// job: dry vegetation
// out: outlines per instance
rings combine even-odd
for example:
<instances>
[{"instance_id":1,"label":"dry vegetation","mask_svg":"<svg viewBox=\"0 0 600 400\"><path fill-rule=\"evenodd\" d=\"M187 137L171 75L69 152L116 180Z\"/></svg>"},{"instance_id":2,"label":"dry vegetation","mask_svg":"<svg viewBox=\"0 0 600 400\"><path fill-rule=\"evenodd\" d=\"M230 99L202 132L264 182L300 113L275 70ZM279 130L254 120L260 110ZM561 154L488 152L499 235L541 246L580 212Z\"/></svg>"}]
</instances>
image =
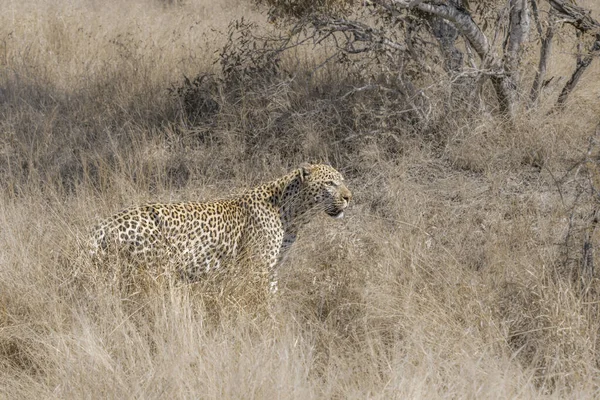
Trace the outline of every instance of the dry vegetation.
<instances>
[{"instance_id":1,"label":"dry vegetation","mask_svg":"<svg viewBox=\"0 0 600 400\"><path fill-rule=\"evenodd\" d=\"M386 115L395 109L370 93L343 97L351 85L344 66L328 65L308 75L324 57L323 50L299 49L281 61L296 77L255 77L221 82L218 52L226 45L229 22L240 17L266 27L265 17L242 0L206 1L7 1L0 14L0 397L5 398L464 398L597 398L600 390L600 321L598 273L582 275L580 265L585 232L592 233L587 218L594 203L588 179L591 164L582 164L600 115L600 70L597 63L588 71L563 112L523 112L511 126L489 115L473 116L455 109L433 116L426 130ZM320 217L305 229L282 272L282 291L274 303L261 304L243 292L252 285L239 281L232 292L222 293L211 282L188 286L144 278L137 289L115 286L81 257L80 246L95 219L137 202L200 199L221 196L275 177L305 160L329 161L345 173L356 198L342 222ZM559 42L548 76L564 77L573 66L571 43ZM432 99L448 101L443 82L432 89ZM551 83L547 89L549 108L561 88ZM194 85L193 76L216 73Z\"/></svg>"}]
</instances>

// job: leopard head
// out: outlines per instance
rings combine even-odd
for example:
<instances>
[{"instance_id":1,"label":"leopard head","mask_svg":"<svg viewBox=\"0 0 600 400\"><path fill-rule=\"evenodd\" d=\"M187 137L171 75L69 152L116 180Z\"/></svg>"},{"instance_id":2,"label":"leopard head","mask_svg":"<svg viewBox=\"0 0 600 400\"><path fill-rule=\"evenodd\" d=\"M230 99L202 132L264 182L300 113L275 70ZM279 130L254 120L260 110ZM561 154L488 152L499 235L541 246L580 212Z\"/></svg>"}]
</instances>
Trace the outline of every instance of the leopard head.
<instances>
[{"instance_id":1,"label":"leopard head","mask_svg":"<svg viewBox=\"0 0 600 400\"><path fill-rule=\"evenodd\" d=\"M300 189L302 196L309 204L311 208L321 209L330 216L336 218L342 218L352 196L352 194L345 184L343 176L331 166L323 164L302 164L299 169L299 174L301 185Z\"/></svg>"}]
</instances>

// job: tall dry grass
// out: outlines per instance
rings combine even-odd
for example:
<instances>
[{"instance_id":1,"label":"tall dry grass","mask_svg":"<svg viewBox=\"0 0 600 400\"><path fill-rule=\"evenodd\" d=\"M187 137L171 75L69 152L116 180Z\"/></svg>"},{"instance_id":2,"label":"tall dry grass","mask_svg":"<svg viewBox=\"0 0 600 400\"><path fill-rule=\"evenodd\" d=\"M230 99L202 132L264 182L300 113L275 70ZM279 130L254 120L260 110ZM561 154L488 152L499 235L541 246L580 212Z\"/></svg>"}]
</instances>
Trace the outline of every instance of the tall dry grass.
<instances>
[{"instance_id":1,"label":"tall dry grass","mask_svg":"<svg viewBox=\"0 0 600 400\"><path fill-rule=\"evenodd\" d=\"M578 264L587 214L593 202L589 195L582 161L599 115L599 68L588 71L564 113L522 115L510 126L490 116L440 115L432 128L422 134L406 123L380 130L386 105L367 95L352 103L338 100L347 90L344 68L331 65L300 85L285 79L223 91L207 82L200 92L220 104L192 121L174 92L186 76L220 72L216 54L226 42L229 21L242 16L264 26L264 16L244 2L165 1L81 2L7 2L0 14L0 380L0 398L494 398L596 398L599 390L597 276L582 290ZM190 285L146 279L140 287L124 288L109 281L81 255L80 247L95 219L137 202L216 198L282 174L301 160L329 160L346 174L355 199L344 221L318 218L304 230L281 273L282 291L274 301L248 303L249 283L236 281L234 295L219 295L219 286L206 282ZM320 50L307 49L284 61L289 69L319 64ZM553 60L554 75L571 65L566 44Z\"/></svg>"}]
</instances>

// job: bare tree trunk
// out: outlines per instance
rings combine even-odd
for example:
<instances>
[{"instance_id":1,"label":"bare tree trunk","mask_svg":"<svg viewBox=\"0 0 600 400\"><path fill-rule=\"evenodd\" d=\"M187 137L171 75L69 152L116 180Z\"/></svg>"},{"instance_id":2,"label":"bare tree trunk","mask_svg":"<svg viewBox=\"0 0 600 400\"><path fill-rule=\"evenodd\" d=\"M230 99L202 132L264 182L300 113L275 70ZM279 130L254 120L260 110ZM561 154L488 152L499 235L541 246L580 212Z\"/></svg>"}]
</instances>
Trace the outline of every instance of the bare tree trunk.
<instances>
[{"instance_id":1,"label":"bare tree trunk","mask_svg":"<svg viewBox=\"0 0 600 400\"><path fill-rule=\"evenodd\" d=\"M515 117L515 106L514 101L516 96L515 95L516 85L506 76L490 76L490 80L497 96L500 113L506 115L511 119Z\"/></svg>"},{"instance_id":2,"label":"bare tree trunk","mask_svg":"<svg viewBox=\"0 0 600 400\"><path fill-rule=\"evenodd\" d=\"M518 82L518 69L520 62L522 44L526 39L529 32L530 22L528 6L527 0L510 0L510 10L509 31L507 39L504 45L504 67L507 72L512 75L514 80Z\"/></svg>"},{"instance_id":3,"label":"bare tree trunk","mask_svg":"<svg viewBox=\"0 0 600 400\"><path fill-rule=\"evenodd\" d=\"M532 86L530 94L530 107L537 105L537 104L546 73L548 60L550 56L552 47L552 42L555 30L555 22L552 14L549 18L549 25L546 31L546 33L542 41L540 52L540 57L538 66Z\"/></svg>"},{"instance_id":4,"label":"bare tree trunk","mask_svg":"<svg viewBox=\"0 0 600 400\"><path fill-rule=\"evenodd\" d=\"M497 84L502 85L505 98L501 98L504 102L501 106L510 117L515 117L515 108L517 104L518 87L519 79L519 67L521 59L521 54L522 44L526 39L529 32L530 22L528 4L527 0L510 0L510 13L508 34L504 46L504 58L503 62L504 76Z\"/></svg>"}]
</instances>

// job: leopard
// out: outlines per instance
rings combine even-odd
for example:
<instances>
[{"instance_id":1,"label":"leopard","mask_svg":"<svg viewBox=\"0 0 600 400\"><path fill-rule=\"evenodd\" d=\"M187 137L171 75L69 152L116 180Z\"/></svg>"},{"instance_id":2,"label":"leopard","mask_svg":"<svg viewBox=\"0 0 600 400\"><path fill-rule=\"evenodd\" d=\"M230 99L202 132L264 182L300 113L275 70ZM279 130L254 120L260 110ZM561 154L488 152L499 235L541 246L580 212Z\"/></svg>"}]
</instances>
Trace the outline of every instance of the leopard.
<instances>
[{"instance_id":1,"label":"leopard","mask_svg":"<svg viewBox=\"0 0 600 400\"><path fill-rule=\"evenodd\" d=\"M153 260L165 260L176 265L179 274L189 281L197 281L212 271L225 270L246 260L264 270L267 277L268 291L275 294L278 290L278 270L285 260L301 229L322 212L334 218L342 218L352 198L352 193L348 188L342 174L328 164L315 164L303 163L297 168L280 178L243 191L239 194L216 200L167 203L148 203L130 207L107 218L95 227L92 242L92 255L107 254L112 249L142 263L147 263Z\"/></svg>"}]
</instances>

